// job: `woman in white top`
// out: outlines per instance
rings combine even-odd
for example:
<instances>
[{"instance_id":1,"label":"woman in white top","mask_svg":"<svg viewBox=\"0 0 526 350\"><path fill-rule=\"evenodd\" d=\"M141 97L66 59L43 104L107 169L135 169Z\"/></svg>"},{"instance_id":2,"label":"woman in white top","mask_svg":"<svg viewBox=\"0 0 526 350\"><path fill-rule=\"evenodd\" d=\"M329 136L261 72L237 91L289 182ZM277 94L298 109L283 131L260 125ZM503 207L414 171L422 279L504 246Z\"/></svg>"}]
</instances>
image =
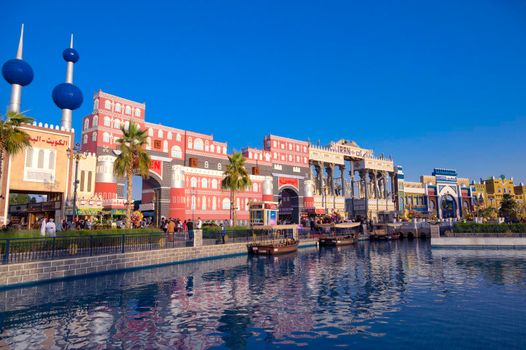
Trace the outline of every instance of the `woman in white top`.
<instances>
[{"instance_id":1,"label":"woman in white top","mask_svg":"<svg viewBox=\"0 0 526 350\"><path fill-rule=\"evenodd\" d=\"M41 235L43 238L46 234L46 227L47 221L45 217L43 219L42 217L41 226L41 230L40 228Z\"/></svg>"}]
</instances>

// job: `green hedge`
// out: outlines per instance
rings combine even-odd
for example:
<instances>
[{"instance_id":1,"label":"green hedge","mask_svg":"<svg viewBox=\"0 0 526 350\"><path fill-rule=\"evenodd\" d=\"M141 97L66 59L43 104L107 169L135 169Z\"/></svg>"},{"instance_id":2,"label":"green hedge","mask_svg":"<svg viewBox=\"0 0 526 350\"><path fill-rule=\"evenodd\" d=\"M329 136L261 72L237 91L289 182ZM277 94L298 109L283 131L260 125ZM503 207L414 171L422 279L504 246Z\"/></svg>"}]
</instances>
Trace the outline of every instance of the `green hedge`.
<instances>
[{"instance_id":1,"label":"green hedge","mask_svg":"<svg viewBox=\"0 0 526 350\"><path fill-rule=\"evenodd\" d=\"M76 236L89 235L112 234L145 234L151 232L159 232L161 231L155 228L141 229L119 229L115 228L113 229L109 229L87 230L88 229L77 230L59 231L56 233L57 237L63 237ZM15 238L40 238L41 236L39 230L8 230L6 231L0 231L0 239Z\"/></svg>"},{"instance_id":2,"label":"green hedge","mask_svg":"<svg viewBox=\"0 0 526 350\"><path fill-rule=\"evenodd\" d=\"M454 233L526 233L526 223L502 224L489 224L467 223L456 223L453 228Z\"/></svg>"}]
</instances>

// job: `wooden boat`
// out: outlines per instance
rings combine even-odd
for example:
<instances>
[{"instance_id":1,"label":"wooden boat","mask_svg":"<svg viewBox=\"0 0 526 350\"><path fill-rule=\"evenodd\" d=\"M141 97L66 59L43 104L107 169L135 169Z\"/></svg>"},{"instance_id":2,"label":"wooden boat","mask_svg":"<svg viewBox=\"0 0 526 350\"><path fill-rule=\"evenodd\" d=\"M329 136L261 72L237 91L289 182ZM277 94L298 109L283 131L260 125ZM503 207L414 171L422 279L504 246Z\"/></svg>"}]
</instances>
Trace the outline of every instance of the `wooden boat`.
<instances>
[{"instance_id":1,"label":"wooden boat","mask_svg":"<svg viewBox=\"0 0 526 350\"><path fill-rule=\"evenodd\" d=\"M370 240L395 240L400 238L400 234L399 229L401 225L396 223L390 223L386 224L376 224L373 226L373 230L370 235Z\"/></svg>"},{"instance_id":2,"label":"wooden boat","mask_svg":"<svg viewBox=\"0 0 526 350\"><path fill-rule=\"evenodd\" d=\"M248 253L256 255L274 255L288 253L296 251L298 247L299 241L294 239L281 239L283 240L278 240L258 242L254 242L247 245Z\"/></svg>"},{"instance_id":3,"label":"wooden boat","mask_svg":"<svg viewBox=\"0 0 526 350\"><path fill-rule=\"evenodd\" d=\"M319 238L319 245L322 246L341 246L354 244L355 240L353 235L342 235L340 236L324 236Z\"/></svg>"}]
</instances>

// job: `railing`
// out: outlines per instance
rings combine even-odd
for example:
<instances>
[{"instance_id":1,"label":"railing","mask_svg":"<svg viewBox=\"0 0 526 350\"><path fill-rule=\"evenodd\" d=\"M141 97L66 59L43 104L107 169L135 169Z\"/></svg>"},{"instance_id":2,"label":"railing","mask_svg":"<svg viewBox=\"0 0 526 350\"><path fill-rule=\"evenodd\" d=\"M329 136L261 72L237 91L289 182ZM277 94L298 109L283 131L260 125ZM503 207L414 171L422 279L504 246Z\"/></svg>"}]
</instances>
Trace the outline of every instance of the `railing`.
<instances>
[{"instance_id":1,"label":"railing","mask_svg":"<svg viewBox=\"0 0 526 350\"><path fill-rule=\"evenodd\" d=\"M187 232L181 233L177 233L173 236L167 235L161 232L151 232L146 234L91 235L75 236L69 236L50 238L36 238L30 239L24 238L0 239L0 250L1 264L19 263L48 260L60 259L140 251L163 249L181 247L191 246L193 241Z\"/></svg>"},{"instance_id":2,"label":"railing","mask_svg":"<svg viewBox=\"0 0 526 350\"><path fill-rule=\"evenodd\" d=\"M467 233L453 232L448 232L447 234L443 234L442 236L447 237L455 237L459 238L466 237L492 238L526 238L526 233L495 233L479 232L475 233L471 232Z\"/></svg>"}]
</instances>

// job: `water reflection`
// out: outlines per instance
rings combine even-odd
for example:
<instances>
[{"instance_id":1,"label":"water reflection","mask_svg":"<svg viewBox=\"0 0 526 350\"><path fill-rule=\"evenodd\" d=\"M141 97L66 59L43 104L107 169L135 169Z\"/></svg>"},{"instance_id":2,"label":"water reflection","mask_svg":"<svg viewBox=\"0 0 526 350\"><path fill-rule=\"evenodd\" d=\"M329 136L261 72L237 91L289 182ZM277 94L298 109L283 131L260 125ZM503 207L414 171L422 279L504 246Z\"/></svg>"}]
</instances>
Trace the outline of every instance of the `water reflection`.
<instances>
[{"instance_id":1,"label":"water reflection","mask_svg":"<svg viewBox=\"0 0 526 350\"><path fill-rule=\"evenodd\" d=\"M308 248L292 254L276 257L239 257L122 273L55 283L0 292L0 348L103 348L107 347L201 349L216 348L243 349L285 347L302 347L331 348L336 346L404 348L410 346L432 348L525 347L526 297L523 291L526 283L526 251L483 250L431 250L427 241L362 242L355 246L326 249Z\"/></svg>"}]
</instances>

